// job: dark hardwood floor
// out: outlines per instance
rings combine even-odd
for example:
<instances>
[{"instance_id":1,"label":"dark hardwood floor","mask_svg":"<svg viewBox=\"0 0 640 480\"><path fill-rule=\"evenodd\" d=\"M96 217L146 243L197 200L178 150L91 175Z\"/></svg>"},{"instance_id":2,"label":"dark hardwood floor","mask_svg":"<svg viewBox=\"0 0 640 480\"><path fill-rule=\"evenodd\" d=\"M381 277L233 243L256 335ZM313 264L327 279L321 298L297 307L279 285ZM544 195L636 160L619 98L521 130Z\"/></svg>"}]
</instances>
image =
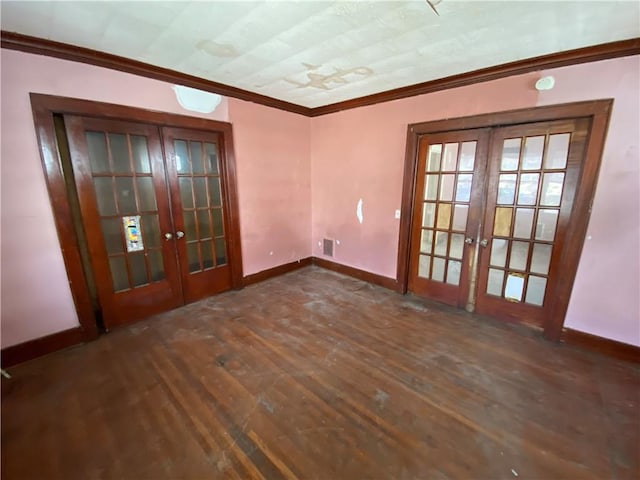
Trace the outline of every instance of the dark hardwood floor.
<instances>
[{"instance_id":1,"label":"dark hardwood floor","mask_svg":"<svg viewBox=\"0 0 640 480\"><path fill-rule=\"evenodd\" d=\"M11 368L12 380L2 379L2 479L293 479L564 479L640 479L640 369L636 366L542 339L534 332L391 291L315 267L311 267L239 290L222 294L113 332L91 343Z\"/></svg>"}]
</instances>

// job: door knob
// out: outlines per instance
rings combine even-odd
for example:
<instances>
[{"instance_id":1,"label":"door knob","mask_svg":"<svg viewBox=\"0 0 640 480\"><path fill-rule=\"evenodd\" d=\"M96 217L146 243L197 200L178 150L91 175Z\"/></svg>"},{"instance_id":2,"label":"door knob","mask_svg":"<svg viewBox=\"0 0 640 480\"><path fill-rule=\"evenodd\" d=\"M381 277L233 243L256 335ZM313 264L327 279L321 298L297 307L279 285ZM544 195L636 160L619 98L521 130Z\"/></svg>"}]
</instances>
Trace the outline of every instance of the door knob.
<instances>
[{"instance_id":1,"label":"door knob","mask_svg":"<svg viewBox=\"0 0 640 480\"><path fill-rule=\"evenodd\" d=\"M172 234L167 232L167 233L164 234L164 237L166 241L172 240L173 236Z\"/></svg>"},{"instance_id":2,"label":"door knob","mask_svg":"<svg viewBox=\"0 0 640 480\"><path fill-rule=\"evenodd\" d=\"M468 237L466 238L465 238L464 242L469 245L473 244L474 240L472 237Z\"/></svg>"},{"instance_id":3,"label":"door knob","mask_svg":"<svg viewBox=\"0 0 640 480\"><path fill-rule=\"evenodd\" d=\"M183 238L185 234L184 233L184 232L179 230L176 232L176 236L178 240L179 239Z\"/></svg>"},{"instance_id":4,"label":"door knob","mask_svg":"<svg viewBox=\"0 0 640 480\"><path fill-rule=\"evenodd\" d=\"M487 239L483 239L480 241L480 245L483 247L487 247L488 244L488 240Z\"/></svg>"}]
</instances>

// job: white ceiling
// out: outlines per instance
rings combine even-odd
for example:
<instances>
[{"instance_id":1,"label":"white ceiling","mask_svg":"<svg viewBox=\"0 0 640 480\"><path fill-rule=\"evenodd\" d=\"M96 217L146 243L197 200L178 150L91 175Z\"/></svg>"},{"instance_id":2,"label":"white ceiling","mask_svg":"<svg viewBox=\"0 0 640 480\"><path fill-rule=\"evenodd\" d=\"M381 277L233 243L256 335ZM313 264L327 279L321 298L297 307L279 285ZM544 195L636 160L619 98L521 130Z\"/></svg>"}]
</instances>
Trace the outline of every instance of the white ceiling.
<instances>
[{"instance_id":1,"label":"white ceiling","mask_svg":"<svg viewBox=\"0 0 640 480\"><path fill-rule=\"evenodd\" d=\"M131 58L308 107L316 107L521 59L640 36L640 1L476 1L432 0L440 16L423 0L369 1L217 1L191 2L121 1L117 2L1 1L1 28L5 30L72 44Z\"/></svg>"}]
</instances>

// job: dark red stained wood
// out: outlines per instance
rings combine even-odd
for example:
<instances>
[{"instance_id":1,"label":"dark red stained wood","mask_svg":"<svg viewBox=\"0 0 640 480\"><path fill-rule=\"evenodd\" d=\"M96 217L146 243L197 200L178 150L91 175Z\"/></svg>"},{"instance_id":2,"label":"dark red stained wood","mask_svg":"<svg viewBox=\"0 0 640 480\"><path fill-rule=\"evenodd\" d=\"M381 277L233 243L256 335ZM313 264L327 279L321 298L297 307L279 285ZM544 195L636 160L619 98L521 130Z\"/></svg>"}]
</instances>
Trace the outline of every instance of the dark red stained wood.
<instances>
[{"instance_id":1,"label":"dark red stained wood","mask_svg":"<svg viewBox=\"0 0 640 480\"><path fill-rule=\"evenodd\" d=\"M313 257L313 264L317 266L361 280L392 290L397 291L399 287L397 283L394 279L346 265L334 262L325 258Z\"/></svg>"},{"instance_id":2,"label":"dark red stained wood","mask_svg":"<svg viewBox=\"0 0 640 480\"><path fill-rule=\"evenodd\" d=\"M640 347L597 336L571 329L565 328L562 331L560 340L564 343L572 345L604 355L626 361L636 363L640 363Z\"/></svg>"},{"instance_id":3,"label":"dark red stained wood","mask_svg":"<svg viewBox=\"0 0 640 480\"><path fill-rule=\"evenodd\" d=\"M539 70L640 54L640 38L619 41L531 58L447 77L333 104L314 108L305 107L186 74L117 56L85 48L11 32L0 31L1 48L10 49L90 64L191 87L311 117L319 116L340 111L478 83Z\"/></svg>"},{"instance_id":4,"label":"dark red stained wood","mask_svg":"<svg viewBox=\"0 0 640 480\"><path fill-rule=\"evenodd\" d=\"M294 271L313 264L313 260L310 256L296 261L274 267L252 274L245 276L243 280L243 285L246 286L261 282L269 279L278 276Z\"/></svg>"},{"instance_id":5,"label":"dark red stained wood","mask_svg":"<svg viewBox=\"0 0 640 480\"><path fill-rule=\"evenodd\" d=\"M408 126L400 224L397 278L400 291L407 291L409 268L409 254L411 246L411 225L414 214L413 206L417 176L417 149L420 135L450 131L577 118L590 118L592 123L587 143L583 170L580 177L578 190L571 213L570 234L562 248L562 257L558 260L560 265L566 265L555 289L556 297L548 315L544 322L544 334L548 339L559 340L587 228L591 203L593 199L610 114L613 100L597 100L591 101L525 109L413 124Z\"/></svg>"},{"instance_id":6,"label":"dark red stained wood","mask_svg":"<svg viewBox=\"0 0 640 480\"><path fill-rule=\"evenodd\" d=\"M220 167L220 176L222 195L225 237L227 244L227 264L222 266L200 272L190 273L189 269L185 239L175 239L177 248L186 302L191 302L209 295L233 288L240 288L242 284L242 261L240 247L240 230L238 214L238 205L235 176L235 161L225 156L225 149L220 147L220 143L224 144L229 139L222 137L214 132L208 132L199 130L162 127L163 136L172 206L175 229L185 231L182 210L182 205L178 181L178 175L175 162L174 139L213 143L218 145L218 159Z\"/></svg>"},{"instance_id":7,"label":"dark red stained wood","mask_svg":"<svg viewBox=\"0 0 640 480\"><path fill-rule=\"evenodd\" d=\"M69 347L93 339L93 337L88 337L86 330L82 327L78 327L59 332L46 336L2 349L0 360L3 368L7 368L17 364L25 362Z\"/></svg>"}]
</instances>

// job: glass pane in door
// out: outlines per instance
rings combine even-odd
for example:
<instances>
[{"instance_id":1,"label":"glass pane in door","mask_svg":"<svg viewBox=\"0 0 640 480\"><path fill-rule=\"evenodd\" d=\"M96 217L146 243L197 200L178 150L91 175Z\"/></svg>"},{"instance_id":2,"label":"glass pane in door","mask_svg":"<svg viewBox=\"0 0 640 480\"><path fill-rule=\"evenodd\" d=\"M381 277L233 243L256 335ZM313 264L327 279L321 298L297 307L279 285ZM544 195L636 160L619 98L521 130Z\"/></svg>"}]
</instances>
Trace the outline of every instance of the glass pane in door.
<instances>
[{"instance_id":1,"label":"glass pane in door","mask_svg":"<svg viewBox=\"0 0 640 480\"><path fill-rule=\"evenodd\" d=\"M89 159L104 245L108 258L113 292L125 291L164 280L165 274L163 266L156 195L150 168L147 140L145 136L95 131L85 131Z\"/></svg>"},{"instance_id":2,"label":"glass pane in door","mask_svg":"<svg viewBox=\"0 0 640 480\"><path fill-rule=\"evenodd\" d=\"M460 281L464 241L471 196L471 190L476 149L477 141L457 142L433 144L429 146L425 167L425 176L424 191L421 214L420 256L418 260L418 277L433 281L458 286Z\"/></svg>"},{"instance_id":3,"label":"glass pane in door","mask_svg":"<svg viewBox=\"0 0 640 480\"><path fill-rule=\"evenodd\" d=\"M496 202L493 206L493 222L490 258L485 293L514 302L543 307L548 278L567 168L567 160L571 133L562 133L520 137L505 139L502 144L502 153L497 170L492 174L498 176L497 189L493 194Z\"/></svg>"},{"instance_id":4,"label":"glass pane in door","mask_svg":"<svg viewBox=\"0 0 640 480\"><path fill-rule=\"evenodd\" d=\"M217 144L190 140L173 140L177 158L178 183L182 207L189 274L213 269L227 263L224 220L222 204L220 168L219 170Z\"/></svg>"}]
</instances>

